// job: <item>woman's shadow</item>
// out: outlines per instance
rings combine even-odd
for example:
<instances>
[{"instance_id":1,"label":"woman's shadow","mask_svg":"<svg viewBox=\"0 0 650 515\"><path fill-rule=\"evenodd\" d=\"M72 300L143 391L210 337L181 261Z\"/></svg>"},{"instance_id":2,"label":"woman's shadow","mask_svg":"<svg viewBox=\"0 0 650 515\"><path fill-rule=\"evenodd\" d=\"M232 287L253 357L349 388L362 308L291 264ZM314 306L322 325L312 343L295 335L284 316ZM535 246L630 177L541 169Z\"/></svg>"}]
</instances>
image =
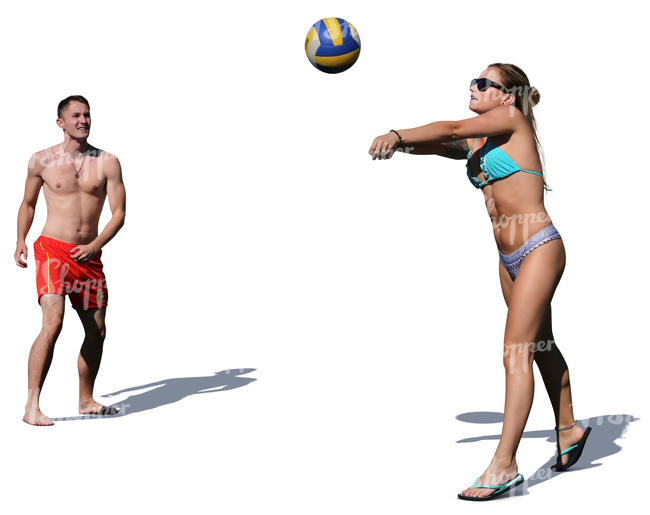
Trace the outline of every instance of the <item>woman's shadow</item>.
<instances>
[{"instance_id":1,"label":"woman's shadow","mask_svg":"<svg viewBox=\"0 0 650 515\"><path fill-rule=\"evenodd\" d=\"M52 418L53 421L81 420L95 418L114 418L153 409L165 405L174 403L190 395L228 390L245 386L257 379L240 376L255 371L255 368L224 370L207 376L172 378L138 386L134 386L103 395L101 397L113 397L123 393L151 388L145 392L131 395L118 403L107 406L111 414L103 415L83 415L68 417Z\"/></svg>"},{"instance_id":2,"label":"woman's shadow","mask_svg":"<svg viewBox=\"0 0 650 515\"><path fill-rule=\"evenodd\" d=\"M565 472L555 472L550 467L556 463L557 447L556 430L523 431L522 438L544 438L554 445L553 455L532 474L527 477L524 482L502 497L511 496L527 495L528 488L536 485L556 476L572 471L576 471L601 466L603 463L592 463L623 450L615 442L624 435L630 422L641 420L631 415L623 414L599 415L598 416L576 421L583 428L591 426L592 430L587 440L583 451L577 463ZM496 412L471 412L458 415L457 419L464 422L477 423L495 423L503 421L503 414ZM484 440L500 440L501 434L492 434L468 438L457 441L457 443L466 443Z\"/></svg>"}]
</instances>

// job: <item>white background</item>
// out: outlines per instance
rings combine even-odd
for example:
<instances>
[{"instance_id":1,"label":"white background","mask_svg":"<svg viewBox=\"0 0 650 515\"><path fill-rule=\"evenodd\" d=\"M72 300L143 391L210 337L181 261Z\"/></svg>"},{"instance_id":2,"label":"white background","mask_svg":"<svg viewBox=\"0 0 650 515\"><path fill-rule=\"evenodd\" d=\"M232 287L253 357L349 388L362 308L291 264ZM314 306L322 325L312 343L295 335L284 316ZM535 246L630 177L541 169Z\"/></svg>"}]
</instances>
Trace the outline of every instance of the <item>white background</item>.
<instances>
[{"instance_id":1,"label":"white background","mask_svg":"<svg viewBox=\"0 0 650 515\"><path fill-rule=\"evenodd\" d=\"M399 154L389 161L372 161L367 151L374 137L389 130L470 117L468 84L492 61L521 65L542 95L535 112L546 159L547 207L567 249L567 267L553 302L554 336L570 367L576 418L594 429L577 470L532 481L515 497L489 503L485 510L569 510L593 506L619 508L642 485L647 382L647 163L645 159L648 79L646 29L639 2L322 2L186 2L13 2L0 18L2 84L2 282L2 468L0 503L31 513L54 510L75 513L214 511L241 513L430 513L437 508L472 509L455 497L487 467L500 436L505 376L501 358L506 309L498 282L498 255L481 193L468 183L464 161ZM256 379L236 389L173 399L164 391L142 411L109 420L60 420L51 428L35 428L22 423L28 351L40 328L32 248L47 214L42 195L28 239L29 268L14 265L15 226L30 154L63 140L55 122L57 101L72 93L89 98L93 120L90 142L120 157L127 191L126 225L103 251L110 298L104 356L96 387L97 400L119 402L129 396L99 397L122 389L175 378L222 376ZM328 15L348 19L361 33L361 55L354 67L338 76L319 72L306 60L303 41L312 23ZM76 416L76 358L84 334L67 300L66 317L41 398L43 412L55 418ZM536 397L517 456L520 471L527 479L550 465L555 449L553 412L537 369ZM100 231L111 216L106 204Z\"/></svg>"}]
</instances>

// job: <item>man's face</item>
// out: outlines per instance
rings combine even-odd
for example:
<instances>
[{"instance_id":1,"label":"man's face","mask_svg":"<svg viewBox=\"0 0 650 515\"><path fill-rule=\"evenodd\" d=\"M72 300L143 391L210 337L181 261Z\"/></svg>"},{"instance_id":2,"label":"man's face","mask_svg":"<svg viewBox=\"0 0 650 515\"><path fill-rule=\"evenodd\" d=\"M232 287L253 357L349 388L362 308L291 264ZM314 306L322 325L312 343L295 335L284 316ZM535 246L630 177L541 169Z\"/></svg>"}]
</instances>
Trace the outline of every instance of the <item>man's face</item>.
<instances>
[{"instance_id":1,"label":"man's face","mask_svg":"<svg viewBox=\"0 0 650 515\"><path fill-rule=\"evenodd\" d=\"M57 119L57 125L61 128L71 137L77 139L85 139L88 137L91 123L89 108L86 104L76 101L71 101L64 109L62 113L62 117Z\"/></svg>"}]
</instances>

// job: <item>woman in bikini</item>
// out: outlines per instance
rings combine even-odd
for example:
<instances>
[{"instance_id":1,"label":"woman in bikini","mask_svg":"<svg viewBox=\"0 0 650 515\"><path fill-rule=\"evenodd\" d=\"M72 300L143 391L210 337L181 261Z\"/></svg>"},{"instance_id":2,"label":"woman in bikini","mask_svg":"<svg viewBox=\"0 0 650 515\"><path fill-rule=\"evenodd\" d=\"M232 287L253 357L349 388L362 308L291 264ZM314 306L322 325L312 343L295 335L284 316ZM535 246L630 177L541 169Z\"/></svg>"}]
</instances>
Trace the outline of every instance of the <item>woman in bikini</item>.
<instances>
[{"instance_id":1,"label":"woman in bikini","mask_svg":"<svg viewBox=\"0 0 650 515\"><path fill-rule=\"evenodd\" d=\"M553 470L566 470L579 459L591 428L577 425L574 418L568 368L554 340L551 319L551 301L564 270L566 256L562 239L545 209L543 195L547 185L543 174L535 121L532 108L539 100L539 94L519 67L511 64L492 63L471 83L469 108L479 116L457 121L440 121L410 129L392 130L374 140L369 151L373 159L389 159L396 150L416 154L435 154L454 159L467 159L467 174L471 184L482 191L493 228L499 256L499 277L504 298L508 308L504 339L504 366L506 370L505 410L501 437L491 462L480 477L457 497L466 500L486 500L493 499L523 482L523 475L519 474L515 456L533 402L534 384L532 361L537 362L554 410L558 453Z\"/></svg>"}]
</instances>

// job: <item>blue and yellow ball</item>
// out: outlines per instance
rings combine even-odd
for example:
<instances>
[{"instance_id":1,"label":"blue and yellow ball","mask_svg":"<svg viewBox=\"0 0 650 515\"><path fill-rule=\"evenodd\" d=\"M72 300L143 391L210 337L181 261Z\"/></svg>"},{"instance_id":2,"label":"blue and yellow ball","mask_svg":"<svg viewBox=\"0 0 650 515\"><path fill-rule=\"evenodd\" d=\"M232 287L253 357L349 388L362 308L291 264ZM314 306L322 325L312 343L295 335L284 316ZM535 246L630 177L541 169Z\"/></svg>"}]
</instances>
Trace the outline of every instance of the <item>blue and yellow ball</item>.
<instances>
[{"instance_id":1,"label":"blue and yellow ball","mask_svg":"<svg viewBox=\"0 0 650 515\"><path fill-rule=\"evenodd\" d=\"M357 61L360 51L360 39L357 31L352 24L341 18L331 17L322 19L313 24L307 35L305 43L305 51L310 62L321 71L328 73L339 73L348 69Z\"/></svg>"}]
</instances>

